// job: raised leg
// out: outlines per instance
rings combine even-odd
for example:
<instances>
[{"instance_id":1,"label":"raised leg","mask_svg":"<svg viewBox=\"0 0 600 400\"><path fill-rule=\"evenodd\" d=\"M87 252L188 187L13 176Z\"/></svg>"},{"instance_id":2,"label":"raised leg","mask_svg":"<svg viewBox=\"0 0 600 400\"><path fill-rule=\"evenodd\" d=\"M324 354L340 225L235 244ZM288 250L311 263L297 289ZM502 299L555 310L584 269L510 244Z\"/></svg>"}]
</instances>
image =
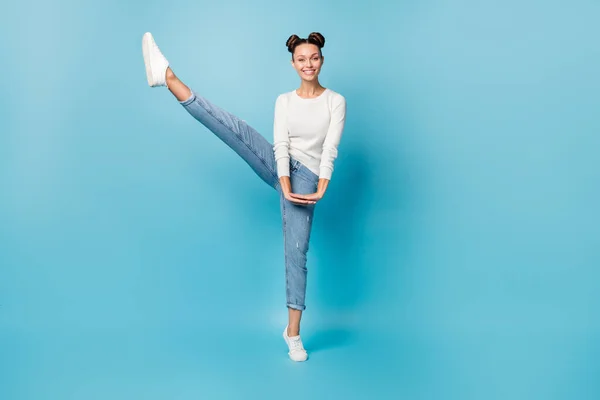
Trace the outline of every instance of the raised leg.
<instances>
[{"instance_id":1,"label":"raised leg","mask_svg":"<svg viewBox=\"0 0 600 400\"><path fill-rule=\"evenodd\" d=\"M244 121L232 114L212 104L207 99L192 91L189 98L179 103L197 120L205 126L234 151L249 165L260 178L270 186L277 189L279 183L273 149L273 145Z\"/></svg>"},{"instance_id":2,"label":"raised leg","mask_svg":"<svg viewBox=\"0 0 600 400\"><path fill-rule=\"evenodd\" d=\"M180 80L178 78L169 66L166 71L166 83L168 88L171 92L177 99L178 101L182 102L190 98L191 94L191 90Z\"/></svg>"},{"instance_id":3,"label":"raised leg","mask_svg":"<svg viewBox=\"0 0 600 400\"><path fill-rule=\"evenodd\" d=\"M157 46L151 33L147 32L142 36L142 50L148 84L152 87L167 86L177 99L191 115L204 125L246 161L259 177L270 186L277 189L279 184L273 150L273 145L241 119L212 104L204 98L191 90L173 73L168 61Z\"/></svg>"}]
</instances>

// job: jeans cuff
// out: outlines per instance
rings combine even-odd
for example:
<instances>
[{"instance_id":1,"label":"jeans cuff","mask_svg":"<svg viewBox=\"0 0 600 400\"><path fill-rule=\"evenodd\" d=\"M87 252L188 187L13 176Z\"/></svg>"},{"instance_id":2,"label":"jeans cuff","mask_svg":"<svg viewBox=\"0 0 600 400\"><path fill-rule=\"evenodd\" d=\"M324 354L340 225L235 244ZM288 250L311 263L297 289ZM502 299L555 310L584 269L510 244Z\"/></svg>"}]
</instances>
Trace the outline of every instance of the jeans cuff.
<instances>
[{"instance_id":1,"label":"jeans cuff","mask_svg":"<svg viewBox=\"0 0 600 400\"><path fill-rule=\"evenodd\" d=\"M196 94L191 90L190 89L191 93L190 97L186 100L182 101L180 101L180 103L182 106L186 106L192 103L196 98Z\"/></svg>"},{"instance_id":2,"label":"jeans cuff","mask_svg":"<svg viewBox=\"0 0 600 400\"><path fill-rule=\"evenodd\" d=\"M307 306L294 304L288 303L287 303L287 307L290 308L297 310L303 311L307 308L305 307Z\"/></svg>"}]
</instances>

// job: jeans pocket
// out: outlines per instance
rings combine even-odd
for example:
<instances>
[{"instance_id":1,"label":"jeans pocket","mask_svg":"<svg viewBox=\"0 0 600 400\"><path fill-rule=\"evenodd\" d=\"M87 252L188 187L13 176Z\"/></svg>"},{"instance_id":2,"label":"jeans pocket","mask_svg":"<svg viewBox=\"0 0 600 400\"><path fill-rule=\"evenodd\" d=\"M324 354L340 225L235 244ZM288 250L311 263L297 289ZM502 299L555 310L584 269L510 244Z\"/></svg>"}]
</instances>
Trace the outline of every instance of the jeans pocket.
<instances>
[{"instance_id":1,"label":"jeans pocket","mask_svg":"<svg viewBox=\"0 0 600 400\"><path fill-rule=\"evenodd\" d=\"M300 169L301 163L298 161L290 158L290 170L294 172L296 172Z\"/></svg>"}]
</instances>

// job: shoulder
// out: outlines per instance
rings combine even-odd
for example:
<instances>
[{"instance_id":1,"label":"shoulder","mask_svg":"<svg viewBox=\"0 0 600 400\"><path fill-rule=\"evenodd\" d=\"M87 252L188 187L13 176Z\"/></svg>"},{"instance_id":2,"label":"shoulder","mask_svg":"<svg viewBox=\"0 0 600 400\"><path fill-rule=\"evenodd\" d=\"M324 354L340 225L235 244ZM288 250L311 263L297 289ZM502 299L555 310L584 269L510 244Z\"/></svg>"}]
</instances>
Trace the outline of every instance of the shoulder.
<instances>
[{"instance_id":1,"label":"shoulder","mask_svg":"<svg viewBox=\"0 0 600 400\"><path fill-rule=\"evenodd\" d=\"M293 93L292 91L288 91L290 92L280 93L276 99L276 103L279 104L283 104L287 103L289 99Z\"/></svg>"},{"instance_id":2,"label":"shoulder","mask_svg":"<svg viewBox=\"0 0 600 400\"><path fill-rule=\"evenodd\" d=\"M328 89L329 94L328 97L328 101L329 107L331 110L338 109L336 110L345 109L346 107L346 101L344 96L339 93L334 91L330 89Z\"/></svg>"},{"instance_id":3,"label":"shoulder","mask_svg":"<svg viewBox=\"0 0 600 400\"><path fill-rule=\"evenodd\" d=\"M328 89L330 104L337 105L341 104L345 104L346 101L344 96L337 92L331 89Z\"/></svg>"}]
</instances>

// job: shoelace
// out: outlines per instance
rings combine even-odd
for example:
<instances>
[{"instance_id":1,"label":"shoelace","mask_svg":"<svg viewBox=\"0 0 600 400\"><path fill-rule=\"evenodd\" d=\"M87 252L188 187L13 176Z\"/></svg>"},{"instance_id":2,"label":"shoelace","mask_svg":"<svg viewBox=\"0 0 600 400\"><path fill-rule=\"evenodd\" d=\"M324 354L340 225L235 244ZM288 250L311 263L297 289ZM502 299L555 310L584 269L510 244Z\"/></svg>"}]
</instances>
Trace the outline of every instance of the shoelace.
<instances>
[{"instance_id":1,"label":"shoelace","mask_svg":"<svg viewBox=\"0 0 600 400\"><path fill-rule=\"evenodd\" d=\"M153 51L159 55L163 58L164 58L164 56L160 50L157 44L153 40L152 47L152 51Z\"/></svg>"},{"instance_id":2,"label":"shoelace","mask_svg":"<svg viewBox=\"0 0 600 400\"><path fill-rule=\"evenodd\" d=\"M289 339L290 347L290 351L300 350L304 350L303 349L302 343L300 337L294 337L296 338L291 338Z\"/></svg>"}]
</instances>

